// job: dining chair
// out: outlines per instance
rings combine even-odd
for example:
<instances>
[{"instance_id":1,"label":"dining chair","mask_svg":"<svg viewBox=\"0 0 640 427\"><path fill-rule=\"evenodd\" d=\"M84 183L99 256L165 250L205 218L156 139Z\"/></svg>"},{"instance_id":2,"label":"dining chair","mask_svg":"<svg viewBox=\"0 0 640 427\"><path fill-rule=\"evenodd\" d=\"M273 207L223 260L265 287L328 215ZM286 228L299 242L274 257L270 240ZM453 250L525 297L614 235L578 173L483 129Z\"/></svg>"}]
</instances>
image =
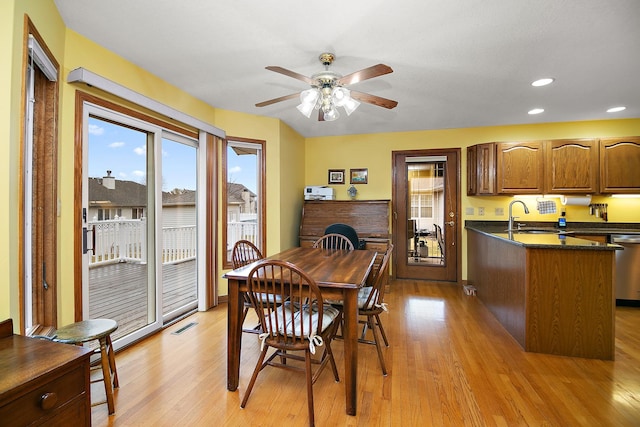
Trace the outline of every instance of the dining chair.
<instances>
[{"instance_id":1,"label":"dining chair","mask_svg":"<svg viewBox=\"0 0 640 427\"><path fill-rule=\"evenodd\" d=\"M263 260L254 267L247 277L248 294L257 311L263 332L260 336L261 342L261 352L241 404L243 409L246 405L259 373L267 366L272 366L306 373L309 425L314 427L313 385L327 364L331 365L336 383L339 377L330 343L335 336L337 326L342 318L342 309L324 303L321 293L315 281L306 273L292 263L275 260ZM279 307L272 303L279 298L285 302ZM304 368L295 363L287 363L288 359L304 363ZM319 347L324 347L319 358L314 356ZM269 347L275 348L275 352L266 358ZM311 365L320 365L313 373ZM261 295L267 295L266 300Z\"/></svg>"},{"instance_id":2,"label":"dining chair","mask_svg":"<svg viewBox=\"0 0 640 427\"><path fill-rule=\"evenodd\" d=\"M381 321L379 315L383 312L388 310L384 297L389 278L389 262L394 245L390 243L383 257L380 265L371 282L371 286L362 287L358 294L358 316L366 316L366 320L362 320L363 328L359 342L376 345L376 347L381 368L383 375L387 375L386 366L380 340L377 333L379 332L386 347L389 347L389 343ZM366 334L368 328L372 331L373 340L366 340Z\"/></svg>"},{"instance_id":3,"label":"dining chair","mask_svg":"<svg viewBox=\"0 0 640 427\"><path fill-rule=\"evenodd\" d=\"M234 245L232 252L232 263L234 270L264 258L260 250L251 242L247 240L239 240ZM242 318L242 323L244 323L248 313L254 307L246 293L243 293L243 306L244 306ZM243 332L252 333L261 333L260 325L259 324L252 328L243 328ZM279 300L277 304L282 303Z\"/></svg>"},{"instance_id":4,"label":"dining chair","mask_svg":"<svg viewBox=\"0 0 640 427\"><path fill-rule=\"evenodd\" d=\"M346 250L354 250L354 246L352 242L345 236L341 234L334 233L326 234L316 241L313 246L315 248L329 249Z\"/></svg>"},{"instance_id":5,"label":"dining chair","mask_svg":"<svg viewBox=\"0 0 640 427\"><path fill-rule=\"evenodd\" d=\"M357 299L358 311L358 316L366 317L366 320L361 320L358 322L364 325L358 342L375 345L377 350L380 364L383 375L387 375L386 366L378 333L378 331L386 347L389 347L389 343L381 321L379 315L384 311L388 310L387 306L384 302L384 295L388 284L389 272L389 262L393 249L394 245L389 243L387 249L383 254L380 263L374 262L374 269L367 280L367 284L359 290ZM332 305L341 307L344 301L331 301ZM371 330L373 340L366 339L367 330Z\"/></svg>"},{"instance_id":6,"label":"dining chair","mask_svg":"<svg viewBox=\"0 0 640 427\"><path fill-rule=\"evenodd\" d=\"M359 238L357 233L355 229L351 226L347 224L338 223L331 224L325 229L324 234L341 234L348 238L356 249L360 249L361 247Z\"/></svg>"}]
</instances>

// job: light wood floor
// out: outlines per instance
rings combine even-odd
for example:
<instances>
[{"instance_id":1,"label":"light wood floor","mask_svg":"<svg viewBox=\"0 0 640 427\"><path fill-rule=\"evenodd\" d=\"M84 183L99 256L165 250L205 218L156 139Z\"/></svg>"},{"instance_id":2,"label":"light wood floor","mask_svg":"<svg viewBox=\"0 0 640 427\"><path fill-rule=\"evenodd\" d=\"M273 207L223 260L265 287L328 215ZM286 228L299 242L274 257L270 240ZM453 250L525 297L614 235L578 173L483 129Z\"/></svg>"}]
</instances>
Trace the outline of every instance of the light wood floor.
<instances>
[{"instance_id":1,"label":"light wood floor","mask_svg":"<svg viewBox=\"0 0 640 427\"><path fill-rule=\"evenodd\" d=\"M381 317L392 345L385 351L389 375L382 377L374 347L362 344L359 348L358 413L355 417L344 414L344 383L335 383L329 370L323 373L314 386L316 426L639 426L640 420L640 308L618 308L616 314L616 362L562 357L524 352L475 297L464 296L459 287L414 281L394 281L386 298L390 311ZM261 374L245 410L239 406L259 351L258 337L252 334L244 334L240 386L237 392L226 391L226 309L224 305L208 312L195 314L136 345L116 354L120 384L115 396L116 414L108 418L105 404L92 408L93 426L303 426L308 424L304 375L267 367ZM343 375L343 344L335 340L334 345L339 371ZM104 394L99 383L92 386L93 400ZM177 335L171 334L191 322L198 324Z\"/></svg>"}]
</instances>

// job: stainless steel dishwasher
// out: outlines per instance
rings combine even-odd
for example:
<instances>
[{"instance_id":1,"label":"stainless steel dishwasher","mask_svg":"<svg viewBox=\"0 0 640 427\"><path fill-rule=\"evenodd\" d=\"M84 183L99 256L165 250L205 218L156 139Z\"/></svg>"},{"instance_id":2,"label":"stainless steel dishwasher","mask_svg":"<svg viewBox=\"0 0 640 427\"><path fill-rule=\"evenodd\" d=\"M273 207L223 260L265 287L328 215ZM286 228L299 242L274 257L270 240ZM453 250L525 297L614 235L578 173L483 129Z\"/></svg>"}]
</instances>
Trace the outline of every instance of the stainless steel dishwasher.
<instances>
[{"instance_id":1,"label":"stainless steel dishwasher","mask_svg":"<svg viewBox=\"0 0 640 427\"><path fill-rule=\"evenodd\" d=\"M611 242L621 246L625 249L616 251L616 299L619 305L628 305L629 302L633 305L640 305L640 235L611 235Z\"/></svg>"}]
</instances>

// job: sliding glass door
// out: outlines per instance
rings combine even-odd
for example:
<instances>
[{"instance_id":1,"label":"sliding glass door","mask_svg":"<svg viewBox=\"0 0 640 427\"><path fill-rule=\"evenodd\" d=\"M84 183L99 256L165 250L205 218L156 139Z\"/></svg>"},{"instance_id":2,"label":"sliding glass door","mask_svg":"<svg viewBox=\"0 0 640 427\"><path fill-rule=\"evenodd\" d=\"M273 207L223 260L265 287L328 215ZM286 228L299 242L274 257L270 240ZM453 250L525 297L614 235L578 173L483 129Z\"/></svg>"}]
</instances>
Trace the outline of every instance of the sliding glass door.
<instances>
[{"instance_id":1,"label":"sliding glass door","mask_svg":"<svg viewBox=\"0 0 640 427\"><path fill-rule=\"evenodd\" d=\"M198 215L197 194L197 142L154 125L113 111L86 104L84 110L85 114L83 180L83 318L110 318L118 321L119 327L114 336L118 348L160 328L166 323L197 307L198 284L197 271L197 219Z\"/></svg>"}]
</instances>

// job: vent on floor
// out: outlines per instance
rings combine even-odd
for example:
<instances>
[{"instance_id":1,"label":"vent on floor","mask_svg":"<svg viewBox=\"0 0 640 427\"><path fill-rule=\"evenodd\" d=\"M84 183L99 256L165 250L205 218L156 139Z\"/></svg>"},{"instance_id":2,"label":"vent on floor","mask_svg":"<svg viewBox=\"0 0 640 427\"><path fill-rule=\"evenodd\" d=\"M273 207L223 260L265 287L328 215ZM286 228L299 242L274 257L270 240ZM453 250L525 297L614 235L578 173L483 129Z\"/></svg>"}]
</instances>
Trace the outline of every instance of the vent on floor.
<instances>
[{"instance_id":1,"label":"vent on floor","mask_svg":"<svg viewBox=\"0 0 640 427\"><path fill-rule=\"evenodd\" d=\"M188 324L173 332L171 333L174 335L178 335L191 328L197 325L197 323L195 322L190 322Z\"/></svg>"}]
</instances>

